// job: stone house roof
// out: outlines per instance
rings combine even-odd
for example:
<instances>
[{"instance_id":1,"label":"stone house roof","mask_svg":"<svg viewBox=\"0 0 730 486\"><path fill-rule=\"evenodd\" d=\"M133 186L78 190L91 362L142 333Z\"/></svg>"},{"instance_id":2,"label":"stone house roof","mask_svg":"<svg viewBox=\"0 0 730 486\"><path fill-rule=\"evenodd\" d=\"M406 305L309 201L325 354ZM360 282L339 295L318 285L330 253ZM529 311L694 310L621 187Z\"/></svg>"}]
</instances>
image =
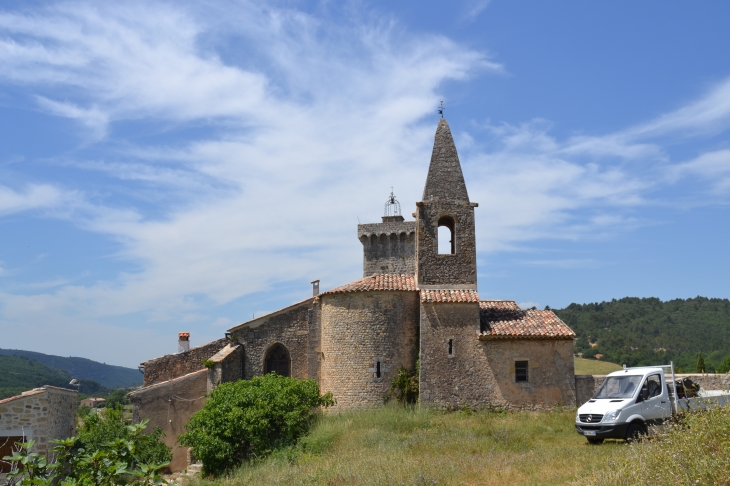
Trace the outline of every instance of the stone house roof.
<instances>
[{"instance_id":1,"label":"stone house roof","mask_svg":"<svg viewBox=\"0 0 730 486\"><path fill-rule=\"evenodd\" d=\"M41 393L47 391L43 388L36 388L31 390L23 392L19 395L14 396L10 397L0 400L0 404L6 403L12 401L22 398Z\"/></svg>"},{"instance_id":2,"label":"stone house roof","mask_svg":"<svg viewBox=\"0 0 730 486\"><path fill-rule=\"evenodd\" d=\"M408 274L376 274L364 278L322 293L320 295L366 291L417 291L414 275Z\"/></svg>"},{"instance_id":3,"label":"stone house roof","mask_svg":"<svg viewBox=\"0 0 730 486\"><path fill-rule=\"evenodd\" d=\"M476 303L480 302L478 294L476 290L456 289L421 289L420 292L421 302L438 303Z\"/></svg>"},{"instance_id":4,"label":"stone house roof","mask_svg":"<svg viewBox=\"0 0 730 486\"><path fill-rule=\"evenodd\" d=\"M480 318L481 330L479 340L500 339L572 339L576 334L550 310L521 310L514 301L481 301L480 306Z\"/></svg>"}]
</instances>

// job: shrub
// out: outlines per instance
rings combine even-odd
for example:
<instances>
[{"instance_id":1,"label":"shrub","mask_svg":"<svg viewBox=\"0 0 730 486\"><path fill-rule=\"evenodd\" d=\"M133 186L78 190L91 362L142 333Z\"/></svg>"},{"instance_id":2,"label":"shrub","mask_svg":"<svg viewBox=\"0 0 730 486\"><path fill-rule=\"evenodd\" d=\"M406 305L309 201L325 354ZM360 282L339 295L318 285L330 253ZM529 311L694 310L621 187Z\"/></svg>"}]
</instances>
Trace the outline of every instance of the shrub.
<instances>
[{"instance_id":1,"label":"shrub","mask_svg":"<svg viewBox=\"0 0 730 486\"><path fill-rule=\"evenodd\" d=\"M331 393L321 396L317 382L313 380L300 380L272 374L260 377L221 384L211 394L203 408L194 415L186 426L187 432L180 436L180 443L191 448L194 456L203 461L203 474L219 475L251 458L260 458L277 449L295 444L299 438L306 434L316 415L317 407L334 405Z\"/></svg>"},{"instance_id":2,"label":"shrub","mask_svg":"<svg viewBox=\"0 0 730 486\"><path fill-rule=\"evenodd\" d=\"M415 369L411 371L401 367L392 381L390 389L384 400L385 402L389 401L391 397L395 397L397 401L403 404L413 404L418 401L419 393L419 362L417 361Z\"/></svg>"},{"instance_id":3,"label":"shrub","mask_svg":"<svg viewBox=\"0 0 730 486\"><path fill-rule=\"evenodd\" d=\"M143 429L147 426L145 421L140 424L125 426L123 434L112 439L93 446L88 442L83 444L77 436L58 441L51 441L55 444L50 462L44 454L32 452L34 441L22 443L12 456L3 458L13 465L6 484L30 484L38 486L50 486L58 484L63 486L80 485L95 485L104 486L136 484L155 484L166 483L159 474L169 464L169 460L157 463L145 462L145 452L150 449L150 435L143 434ZM166 450L169 457L169 448L161 444Z\"/></svg>"},{"instance_id":4,"label":"shrub","mask_svg":"<svg viewBox=\"0 0 730 486\"><path fill-rule=\"evenodd\" d=\"M150 434L143 434L133 427L127 424L122 415L121 407L105 408L97 414L91 414L85 418L83 426L79 429L74 450L83 449L88 452L101 450L109 444L121 439L134 441L136 460L141 463L149 464L168 463L172 458L171 449L162 442L165 433L159 428L155 428Z\"/></svg>"}]
</instances>

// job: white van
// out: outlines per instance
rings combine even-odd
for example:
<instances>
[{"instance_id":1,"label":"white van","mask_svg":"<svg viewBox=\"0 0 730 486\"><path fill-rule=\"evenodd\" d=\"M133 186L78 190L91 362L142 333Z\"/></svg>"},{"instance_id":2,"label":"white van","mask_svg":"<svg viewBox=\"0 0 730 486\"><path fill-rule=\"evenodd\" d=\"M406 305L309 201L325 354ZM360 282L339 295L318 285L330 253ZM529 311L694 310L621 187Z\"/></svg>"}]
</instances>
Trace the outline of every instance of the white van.
<instances>
[{"instance_id":1,"label":"white van","mask_svg":"<svg viewBox=\"0 0 730 486\"><path fill-rule=\"evenodd\" d=\"M673 365L664 366L626 368L609 374L590 400L581 406L576 413L575 424L577 432L585 437L592 444L600 444L607 438L631 440L649 432L649 425L658 425L678 411L705 407L719 403L730 403L730 393L720 391L700 391L697 398L675 398L677 394ZM670 373L671 382L668 386L665 372Z\"/></svg>"}]
</instances>

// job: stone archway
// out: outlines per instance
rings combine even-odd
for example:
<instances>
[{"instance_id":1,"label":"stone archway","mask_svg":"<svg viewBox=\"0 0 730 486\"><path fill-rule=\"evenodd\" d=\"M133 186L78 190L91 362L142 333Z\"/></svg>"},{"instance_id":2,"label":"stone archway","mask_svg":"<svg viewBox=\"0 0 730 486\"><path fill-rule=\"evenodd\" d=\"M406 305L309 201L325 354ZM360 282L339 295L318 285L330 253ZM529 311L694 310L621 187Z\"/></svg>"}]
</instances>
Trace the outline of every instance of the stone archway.
<instances>
[{"instance_id":1,"label":"stone archway","mask_svg":"<svg viewBox=\"0 0 730 486\"><path fill-rule=\"evenodd\" d=\"M288 377L291 376L291 359L288 350L282 344L278 343L269 348L266 354L264 364L264 370L265 374L275 372L279 375Z\"/></svg>"}]
</instances>

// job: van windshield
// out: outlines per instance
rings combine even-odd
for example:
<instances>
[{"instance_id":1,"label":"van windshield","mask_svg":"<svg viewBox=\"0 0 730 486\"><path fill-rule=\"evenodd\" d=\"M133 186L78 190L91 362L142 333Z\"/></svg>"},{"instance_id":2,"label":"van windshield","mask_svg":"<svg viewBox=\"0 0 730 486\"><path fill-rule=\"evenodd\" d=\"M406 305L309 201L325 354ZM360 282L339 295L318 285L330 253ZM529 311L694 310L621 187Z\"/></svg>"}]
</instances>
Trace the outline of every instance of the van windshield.
<instances>
[{"instance_id":1,"label":"van windshield","mask_svg":"<svg viewBox=\"0 0 730 486\"><path fill-rule=\"evenodd\" d=\"M642 375L625 375L623 376L615 376L606 378L592 398L596 399L631 398L637 388L640 386Z\"/></svg>"}]
</instances>

